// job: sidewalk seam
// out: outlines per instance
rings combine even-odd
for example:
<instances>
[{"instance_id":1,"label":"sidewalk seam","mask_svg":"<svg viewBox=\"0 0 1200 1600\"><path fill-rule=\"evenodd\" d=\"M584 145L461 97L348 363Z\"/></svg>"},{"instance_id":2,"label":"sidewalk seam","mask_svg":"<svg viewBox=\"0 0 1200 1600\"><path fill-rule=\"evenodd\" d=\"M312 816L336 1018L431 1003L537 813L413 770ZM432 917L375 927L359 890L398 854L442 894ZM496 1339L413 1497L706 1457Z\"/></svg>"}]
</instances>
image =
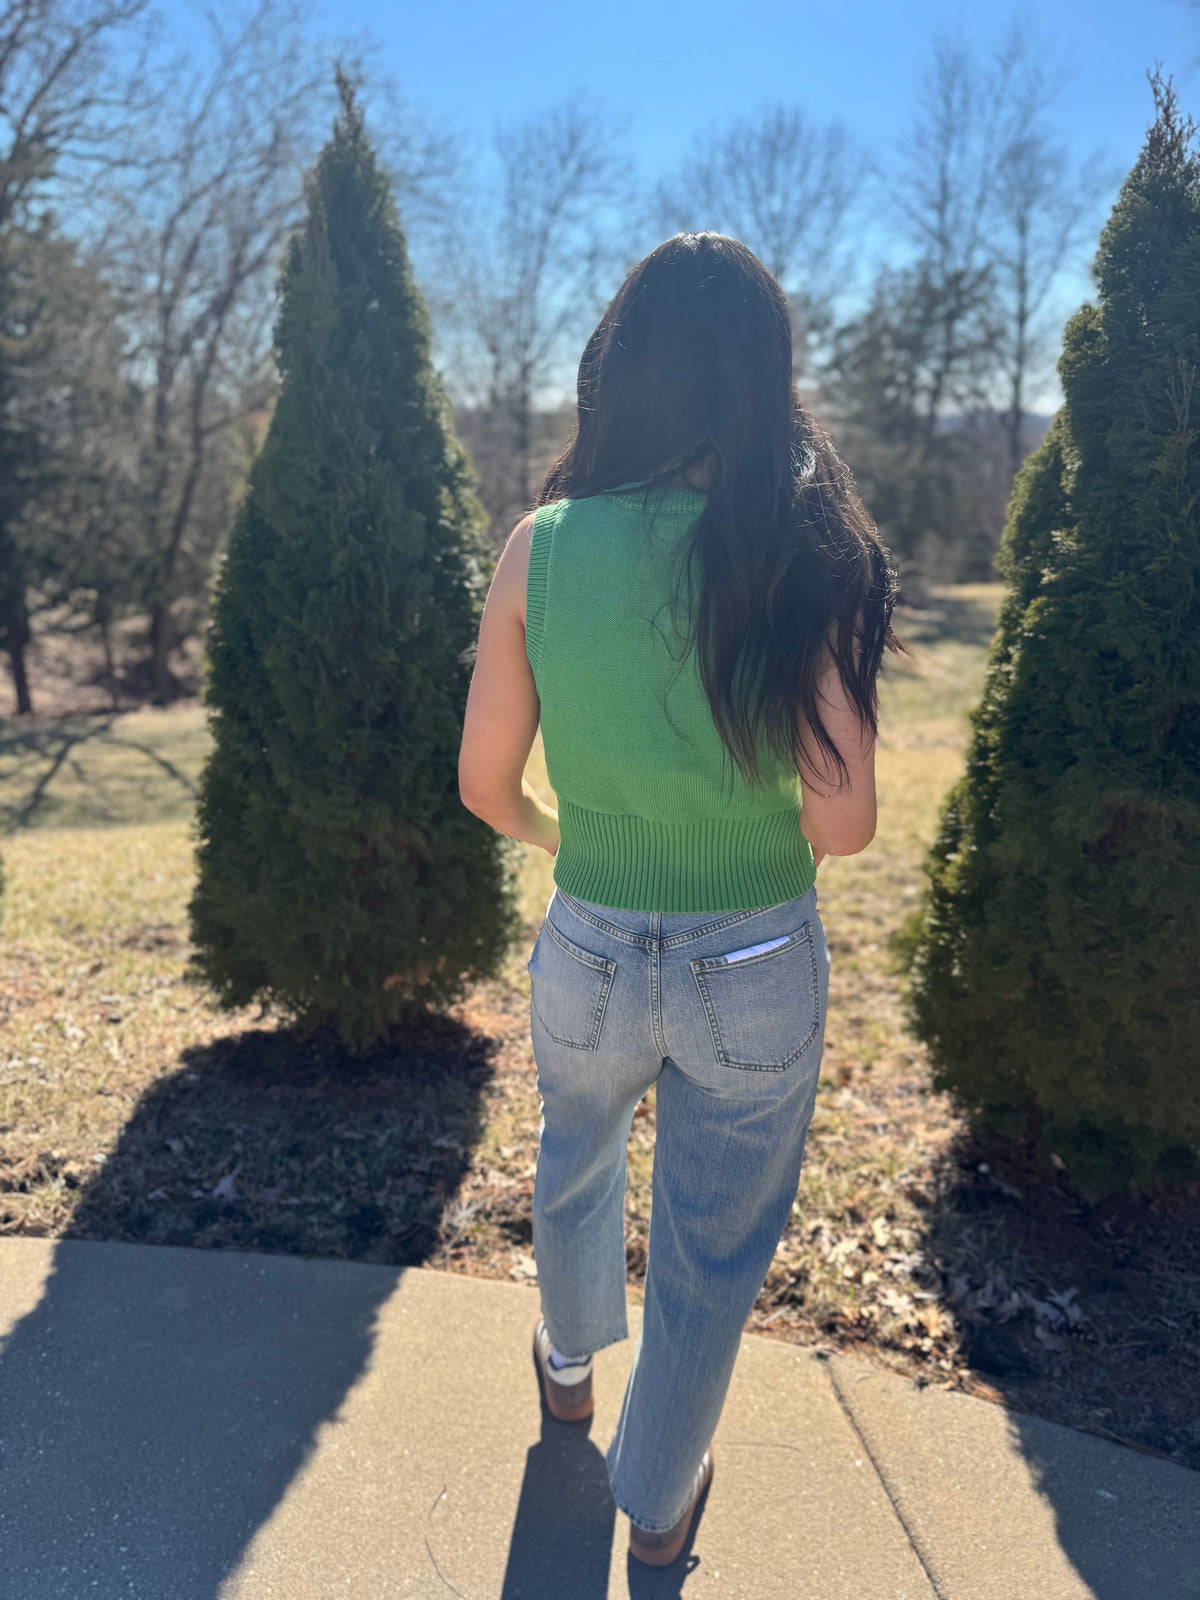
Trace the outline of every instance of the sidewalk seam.
<instances>
[{"instance_id":1,"label":"sidewalk seam","mask_svg":"<svg viewBox=\"0 0 1200 1600\"><path fill-rule=\"evenodd\" d=\"M923 1571L937 1600L952 1600L949 1592L940 1581L918 1535L905 1515L872 1448L859 1424L852 1408L841 1387L831 1362L827 1358L821 1357L828 1373L834 1396L870 1463L917 1560Z\"/></svg>"}]
</instances>

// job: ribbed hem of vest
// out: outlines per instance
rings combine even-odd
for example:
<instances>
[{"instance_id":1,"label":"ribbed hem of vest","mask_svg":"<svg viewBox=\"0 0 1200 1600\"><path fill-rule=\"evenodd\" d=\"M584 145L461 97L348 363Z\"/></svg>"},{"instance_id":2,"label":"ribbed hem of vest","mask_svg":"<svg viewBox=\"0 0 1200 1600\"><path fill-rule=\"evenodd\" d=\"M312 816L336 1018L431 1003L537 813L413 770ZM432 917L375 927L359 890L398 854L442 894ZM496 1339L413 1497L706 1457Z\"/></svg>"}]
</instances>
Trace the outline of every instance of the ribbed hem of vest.
<instances>
[{"instance_id":1,"label":"ribbed hem of vest","mask_svg":"<svg viewBox=\"0 0 1200 1600\"><path fill-rule=\"evenodd\" d=\"M574 898L621 909L675 913L703 913L755 909L783 903L806 894L817 876L811 848L800 830L798 806L759 817L740 819L713 818L686 824L665 824L635 815L618 815L586 810L558 795L560 841L553 872L555 884Z\"/></svg>"}]
</instances>

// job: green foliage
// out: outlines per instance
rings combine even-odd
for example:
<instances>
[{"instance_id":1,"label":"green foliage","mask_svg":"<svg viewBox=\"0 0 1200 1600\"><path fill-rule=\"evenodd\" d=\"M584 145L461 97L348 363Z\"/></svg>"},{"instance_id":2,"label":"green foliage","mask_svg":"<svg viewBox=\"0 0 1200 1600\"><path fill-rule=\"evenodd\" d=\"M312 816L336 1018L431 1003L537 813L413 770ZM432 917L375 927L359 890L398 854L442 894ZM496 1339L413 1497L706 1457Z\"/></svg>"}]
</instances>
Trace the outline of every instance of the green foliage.
<instances>
[{"instance_id":1,"label":"green foliage","mask_svg":"<svg viewBox=\"0 0 1200 1600\"><path fill-rule=\"evenodd\" d=\"M1153 1188L1195 1174L1200 1146L1200 546L1200 456L1193 408L1200 403L1200 172L1192 123L1180 119L1171 87L1154 80L1157 119L1100 240L1097 305L1084 307L1068 324L1060 367L1066 403L1016 483L1001 558L1008 587L962 781L950 796L929 864L930 886L912 966L912 1002L918 1031L931 1047L937 1080L985 1125L1040 1138L1086 1194Z\"/></svg>"},{"instance_id":2,"label":"green foliage","mask_svg":"<svg viewBox=\"0 0 1200 1600\"><path fill-rule=\"evenodd\" d=\"M457 791L457 760L474 643L491 565L480 509L430 356L430 332L386 180L375 161L351 86L341 80L342 111L307 183L307 219L290 244L282 274L276 337L281 393L215 586L206 693L216 745L201 782L197 887L191 906L197 972L229 1007L257 999L281 1005L303 1026L334 1025L349 1048L364 1050L398 1024L455 999L470 980L495 975L516 931L515 849L462 806Z\"/></svg>"}]
</instances>

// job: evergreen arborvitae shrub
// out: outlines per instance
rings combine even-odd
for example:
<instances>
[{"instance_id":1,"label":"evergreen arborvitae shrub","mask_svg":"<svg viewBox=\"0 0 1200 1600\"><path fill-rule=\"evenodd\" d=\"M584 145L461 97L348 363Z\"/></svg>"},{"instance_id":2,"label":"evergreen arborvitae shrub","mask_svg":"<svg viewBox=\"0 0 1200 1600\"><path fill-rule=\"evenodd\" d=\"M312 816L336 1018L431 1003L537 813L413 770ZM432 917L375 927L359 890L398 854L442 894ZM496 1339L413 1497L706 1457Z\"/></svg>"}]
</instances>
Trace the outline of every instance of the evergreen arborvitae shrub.
<instances>
[{"instance_id":1,"label":"evergreen arborvitae shrub","mask_svg":"<svg viewBox=\"0 0 1200 1600\"><path fill-rule=\"evenodd\" d=\"M1079 310L1066 329L1059 369L1066 401L1015 486L1001 557L1007 589L962 781L951 795L929 863L930 886L914 947L911 998L918 1031L931 1048L936 1081L984 1126L1036 1140L1063 1160L1078 1189L1092 1197L1124 1188L1146 1191L1195 1175L1200 1144L1200 442L1200 169L1191 121L1181 120L1172 88L1155 77L1156 121L1101 237L1097 263L1098 303Z\"/></svg>"},{"instance_id":2,"label":"evergreen arborvitae shrub","mask_svg":"<svg viewBox=\"0 0 1200 1600\"><path fill-rule=\"evenodd\" d=\"M307 218L285 254L275 335L281 390L215 585L205 689L215 744L202 778L198 816L198 881L191 907L194 970L230 1008L256 1000L278 1005L304 1029L332 1025L355 1052L460 995L469 981L496 975L518 929L515 847L460 804L456 769L474 646L492 562L482 513L430 354L430 331L389 189L367 138L353 88L340 79L341 112L306 184Z\"/></svg>"}]
</instances>

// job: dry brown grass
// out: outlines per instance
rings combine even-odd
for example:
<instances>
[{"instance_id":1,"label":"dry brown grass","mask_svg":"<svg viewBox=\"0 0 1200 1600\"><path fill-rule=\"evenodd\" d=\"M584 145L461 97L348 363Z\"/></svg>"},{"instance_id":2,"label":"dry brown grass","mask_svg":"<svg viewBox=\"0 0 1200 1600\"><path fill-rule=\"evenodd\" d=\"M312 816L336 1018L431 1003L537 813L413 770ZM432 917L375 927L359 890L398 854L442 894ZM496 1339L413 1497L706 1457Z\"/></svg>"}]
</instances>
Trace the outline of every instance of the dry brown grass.
<instances>
[{"instance_id":1,"label":"dry brown grass","mask_svg":"<svg viewBox=\"0 0 1200 1600\"><path fill-rule=\"evenodd\" d=\"M9 880L0 962L0 1232L133 1240L414 1263L487 1276L535 1277L529 1216L539 1126L524 965L553 886L550 858L530 850L523 881L525 932L500 981L477 987L453 1012L355 1064L327 1038L299 1044L269 1015L220 1012L183 978L191 867L190 792L206 745L202 719L195 709L98 721L40 723L0 741L0 807L26 823L3 842ZM880 832L868 853L823 866L819 891L834 967L822 1078L800 1193L750 1324L780 1338L850 1350L928 1381L957 1386L1200 1464L1200 1202L1195 1195L1085 1207L1059 1173L1039 1171L1019 1149L977 1145L944 1097L931 1093L925 1054L907 1030L888 940L915 903L941 800L961 769L967 710L977 697L997 592L954 590L938 597L938 614L906 619L917 660L889 668L879 762ZM630 1142L627 1239L631 1294L640 1294L649 1224L654 1094L639 1108ZM548 795L538 749L529 776Z\"/></svg>"}]
</instances>

